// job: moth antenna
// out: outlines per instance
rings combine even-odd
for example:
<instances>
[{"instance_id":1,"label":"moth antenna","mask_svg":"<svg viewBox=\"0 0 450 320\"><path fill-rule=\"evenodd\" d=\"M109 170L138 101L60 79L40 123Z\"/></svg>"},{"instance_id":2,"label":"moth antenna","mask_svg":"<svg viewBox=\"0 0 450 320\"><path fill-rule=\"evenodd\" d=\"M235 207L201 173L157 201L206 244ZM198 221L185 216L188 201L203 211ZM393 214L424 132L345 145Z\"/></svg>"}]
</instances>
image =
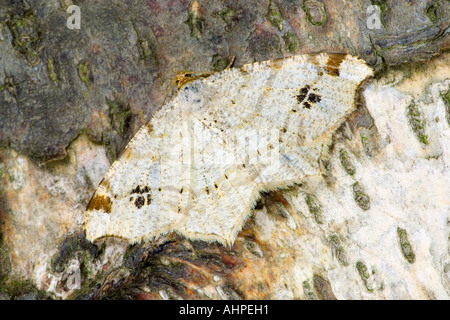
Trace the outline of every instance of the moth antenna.
<instances>
[{"instance_id":1,"label":"moth antenna","mask_svg":"<svg viewBox=\"0 0 450 320\"><path fill-rule=\"evenodd\" d=\"M139 114L142 122L144 125L146 123L142 114L141 110L139 108L138 112L139 110Z\"/></svg>"},{"instance_id":2,"label":"moth antenna","mask_svg":"<svg viewBox=\"0 0 450 320\"><path fill-rule=\"evenodd\" d=\"M231 60L230 61L226 67L225 70L230 69L234 63L235 61L236 56L232 56Z\"/></svg>"}]
</instances>

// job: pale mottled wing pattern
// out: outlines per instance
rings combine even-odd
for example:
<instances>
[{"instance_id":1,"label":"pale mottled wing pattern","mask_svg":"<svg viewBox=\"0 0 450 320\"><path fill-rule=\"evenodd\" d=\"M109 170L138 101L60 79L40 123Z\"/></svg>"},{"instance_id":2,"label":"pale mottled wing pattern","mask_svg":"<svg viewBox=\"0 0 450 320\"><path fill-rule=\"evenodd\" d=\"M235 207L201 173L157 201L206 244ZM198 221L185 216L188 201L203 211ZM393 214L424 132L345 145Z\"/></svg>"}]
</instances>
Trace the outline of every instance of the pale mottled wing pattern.
<instances>
[{"instance_id":1,"label":"pale mottled wing pattern","mask_svg":"<svg viewBox=\"0 0 450 320\"><path fill-rule=\"evenodd\" d=\"M173 230L190 238L231 244L248 216L260 191L279 188L301 181L305 176L320 174L319 161L324 145L329 142L332 133L355 107L354 100L356 90L362 81L373 72L363 61L348 55L334 55L320 54L298 56L248 65L238 69L230 69L202 80L193 81L182 88L174 99L155 114L149 125L143 127L130 142L122 156L114 163L97 189L85 213L84 226L88 240L93 240L107 236L123 237L133 242L150 239Z\"/></svg>"}]
</instances>

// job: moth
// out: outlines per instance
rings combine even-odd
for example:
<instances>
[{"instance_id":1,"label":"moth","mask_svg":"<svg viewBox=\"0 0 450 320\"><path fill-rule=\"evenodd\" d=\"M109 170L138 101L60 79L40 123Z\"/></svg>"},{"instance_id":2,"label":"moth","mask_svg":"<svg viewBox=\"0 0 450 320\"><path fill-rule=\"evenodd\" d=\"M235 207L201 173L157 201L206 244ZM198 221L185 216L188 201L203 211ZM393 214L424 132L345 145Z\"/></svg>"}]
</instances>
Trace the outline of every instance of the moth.
<instances>
[{"instance_id":1,"label":"moth","mask_svg":"<svg viewBox=\"0 0 450 320\"><path fill-rule=\"evenodd\" d=\"M231 68L202 79L195 80L184 85L173 99L156 112L149 123L143 126L129 143L120 157L112 165L89 202L83 221L86 238L92 241L105 237L120 237L132 242L149 241L170 232L175 232L190 239L196 239L232 245L262 191L274 190L299 183L306 177L320 174L319 161L335 130L355 108L355 95L360 84L374 72L364 61L350 55L321 53L295 56L245 65L240 68Z\"/></svg>"}]
</instances>

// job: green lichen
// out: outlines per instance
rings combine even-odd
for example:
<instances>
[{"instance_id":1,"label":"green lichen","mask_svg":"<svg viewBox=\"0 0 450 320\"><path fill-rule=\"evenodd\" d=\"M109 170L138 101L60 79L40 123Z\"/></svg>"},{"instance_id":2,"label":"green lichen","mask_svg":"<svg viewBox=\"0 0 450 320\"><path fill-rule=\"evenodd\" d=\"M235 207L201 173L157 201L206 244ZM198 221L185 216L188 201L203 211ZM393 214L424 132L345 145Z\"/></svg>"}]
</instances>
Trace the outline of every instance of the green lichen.
<instances>
[{"instance_id":1,"label":"green lichen","mask_svg":"<svg viewBox=\"0 0 450 320\"><path fill-rule=\"evenodd\" d=\"M371 157L375 155L375 151L377 147L376 143L376 139L373 138L373 133L371 129L361 128L365 130L361 131L360 137L364 152L369 156Z\"/></svg>"},{"instance_id":2,"label":"green lichen","mask_svg":"<svg viewBox=\"0 0 450 320\"><path fill-rule=\"evenodd\" d=\"M445 112L448 125L450 125L450 90L445 91L447 92L441 92L440 95L442 98L444 102L445 108Z\"/></svg>"},{"instance_id":3,"label":"green lichen","mask_svg":"<svg viewBox=\"0 0 450 320\"><path fill-rule=\"evenodd\" d=\"M373 292L373 289L371 285L370 284L369 277L370 279L370 274L367 267L362 261L358 261L356 264L356 268L366 288L369 292Z\"/></svg>"},{"instance_id":4,"label":"green lichen","mask_svg":"<svg viewBox=\"0 0 450 320\"><path fill-rule=\"evenodd\" d=\"M56 75L55 68L53 62L53 60L49 57L47 57L47 69L50 80L56 83L57 81L58 83L57 73Z\"/></svg>"},{"instance_id":5,"label":"green lichen","mask_svg":"<svg viewBox=\"0 0 450 320\"><path fill-rule=\"evenodd\" d=\"M416 135L418 139L422 144L427 145L428 143L428 137L425 130L425 120L419 108L416 104L412 103L407 108L407 116L411 127L413 131Z\"/></svg>"},{"instance_id":6,"label":"green lichen","mask_svg":"<svg viewBox=\"0 0 450 320\"><path fill-rule=\"evenodd\" d=\"M429 160L434 159L432 160L436 160L443 154L436 154L438 155L433 155L425 156L425 159Z\"/></svg>"},{"instance_id":7,"label":"green lichen","mask_svg":"<svg viewBox=\"0 0 450 320\"><path fill-rule=\"evenodd\" d=\"M366 266L363 262L359 261L356 263L356 267L358 271L358 272L363 280L367 280L368 279L370 275Z\"/></svg>"},{"instance_id":8,"label":"green lichen","mask_svg":"<svg viewBox=\"0 0 450 320\"><path fill-rule=\"evenodd\" d=\"M365 144L367 144L368 138L366 136L360 135L361 141L364 147Z\"/></svg>"},{"instance_id":9,"label":"green lichen","mask_svg":"<svg viewBox=\"0 0 450 320\"><path fill-rule=\"evenodd\" d=\"M407 233L405 229L398 227L397 229L397 233L402 253L405 259L410 263L414 263L415 261L415 255L413 251L412 247L408 239Z\"/></svg>"},{"instance_id":10,"label":"green lichen","mask_svg":"<svg viewBox=\"0 0 450 320\"><path fill-rule=\"evenodd\" d=\"M365 193L365 191L363 187L359 182L355 182L352 186L354 199L355 201L361 209L366 210L370 209L370 200L369 196Z\"/></svg>"},{"instance_id":11,"label":"green lichen","mask_svg":"<svg viewBox=\"0 0 450 320\"><path fill-rule=\"evenodd\" d=\"M387 0L370 0L371 4L379 7L382 15L383 15L387 12L389 8L387 2Z\"/></svg>"},{"instance_id":12,"label":"green lichen","mask_svg":"<svg viewBox=\"0 0 450 320\"><path fill-rule=\"evenodd\" d=\"M435 2L434 2L430 4L425 8L425 13L432 22L436 22L438 18L438 13L439 5Z\"/></svg>"},{"instance_id":13,"label":"green lichen","mask_svg":"<svg viewBox=\"0 0 450 320\"><path fill-rule=\"evenodd\" d=\"M269 1L268 10L266 17L270 23L280 31L284 30L283 29L283 20L281 16L281 14L277 5L271 0Z\"/></svg>"},{"instance_id":14,"label":"green lichen","mask_svg":"<svg viewBox=\"0 0 450 320\"><path fill-rule=\"evenodd\" d=\"M228 65L229 64L227 59L224 57L218 54L214 54L212 58L211 65L213 69L213 70L218 72L224 70Z\"/></svg>"},{"instance_id":15,"label":"green lichen","mask_svg":"<svg viewBox=\"0 0 450 320\"><path fill-rule=\"evenodd\" d=\"M39 300L50 299L51 297L43 291L39 290L34 284L27 280L16 279L7 283L4 288L0 289L0 290L9 295L12 299L17 300Z\"/></svg>"},{"instance_id":16,"label":"green lichen","mask_svg":"<svg viewBox=\"0 0 450 320\"><path fill-rule=\"evenodd\" d=\"M138 42L138 47L140 56L139 60L144 60L148 58L152 57L152 52L149 45L148 41L143 39L139 39Z\"/></svg>"},{"instance_id":17,"label":"green lichen","mask_svg":"<svg viewBox=\"0 0 450 320\"><path fill-rule=\"evenodd\" d=\"M144 60L148 58L153 57L153 53L151 49L148 41L142 38L138 28L137 27L134 21L133 20L131 21L134 31L136 32L137 38L137 43L139 55L139 60Z\"/></svg>"},{"instance_id":18,"label":"green lichen","mask_svg":"<svg viewBox=\"0 0 450 320\"><path fill-rule=\"evenodd\" d=\"M40 26L37 19L34 15L32 10L29 9L20 14L14 13L7 15L5 22L11 33L12 37L12 45L15 50L24 57L29 64L33 66L37 65L40 61L40 54L42 50L41 39L42 34Z\"/></svg>"},{"instance_id":19,"label":"green lichen","mask_svg":"<svg viewBox=\"0 0 450 320\"><path fill-rule=\"evenodd\" d=\"M5 76L3 84L0 85L0 91L5 90L11 94L16 100L17 102L17 94L15 85L13 81L13 78L10 76L5 72Z\"/></svg>"},{"instance_id":20,"label":"green lichen","mask_svg":"<svg viewBox=\"0 0 450 320\"><path fill-rule=\"evenodd\" d=\"M219 17L226 23L225 30L230 32L234 24L237 19L238 13L237 11L231 8L226 7L218 11L215 11L214 14Z\"/></svg>"},{"instance_id":21,"label":"green lichen","mask_svg":"<svg viewBox=\"0 0 450 320\"><path fill-rule=\"evenodd\" d=\"M304 280L302 284L304 294L305 294L307 300L318 300L316 295L310 285L308 281Z\"/></svg>"},{"instance_id":22,"label":"green lichen","mask_svg":"<svg viewBox=\"0 0 450 320\"><path fill-rule=\"evenodd\" d=\"M90 278L93 274L93 272L91 268L91 261L90 263L91 256L87 254L83 254L85 255L82 255L82 258L80 262L80 270L82 275L86 278Z\"/></svg>"},{"instance_id":23,"label":"green lichen","mask_svg":"<svg viewBox=\"0 0 450 320\"><path fill-rule=\"evenodd\" d=\"M333 254L341 265L346 266L348 265L348 263L343 246L342 245L339 236L333 234L328 237L328 240L331 246L333 253Z\"/></svg>"},{"instance_id":24,"label":"green lichen","mask_svg":"<svg viewBox=\"0 0 450 320\"><path fill-rule=\"evenodd\" d=\"M195 38L199 38L204 29L204 22L203 18L201 18L199 11L199 6L197 1L193 0L191 3L189 11L187 20L185 22L188 26L191 32L191 36Z\"/></svg>"},{"instance_id":25,"label":"green lichen","mask_svg":"<svg viewBox=\"0 0 450 320\"><path fill-rule=\"evenodd\" d=\"M347 151L343 147L339 152L339 158L342 165L345 171L351 176L352 176L355 174L356 170Z\"/></svg>"},{"instance_id":26,"label":"green lichen","mask_svg":"<svg viewBox=\"0 0 450 320\"><path fill-rule=\"evenodd\" d=\"M324 4L320 1L318 0L304 0L302 4L302 8L304 11L306 15L308 22L315 26L321 26L325 24L327 20L327 17Z\"/></svg>"},{"instance_id":27,"label":"green lichen","mask_svg":"<svg viewBox=\"0 0 450 320\"><path fill-rule=\"evenodd\" d=\"M111 161L111 163L114 163L117 159L117 154L113 147L112 148L111 143L108 139L108 141L103 140L103 137L102 139L104 144L106 148L106 150L108 157Z\"/></svg>"},{"instance_id":28,"label":"green lichen","mask_svg":"<svg viewBox=\"0 0 450 320\"><path fill-rule=\"evenodd\" d=\"M89 74L88 67L88 62L85 60L84 60L80 62L77 67L77 72L80 79L84 84L85 82L86 87L88 87Z\"/></svg>"},{"instance_id":29,"label":"green lichen","mask_svg":"<svg viewBox=\"0 0 450 320\"><path fill-rule=\"evenodd\" d=\"M296 35L288 31L282 37L284 41L285 45L285 47L290 53L294 53L298 50L299 46L299 40Z\"/></svg>"},{"instance_id":30,"label":"green lichen","mask_svg":"<svg viewBox=\"0 0 450 320\"><path fill-rule=\"evenodd\" d=\"M221 17L225 23L229 24L232 20L235 15L236 15L236 11L234 9L230 8L227 7L213 13L217 16Z\"/></svg>"},{"instance_id":31,"label":"green lichen","mask_svg":"<svg viewBox=\"0 0 450 320\"><path fill-rule=\"evenodd\" d=\"M99 252L96 246L90 242L86 239L83 233L79 233L68 237L63 241L59 249L59 252L52 258L51 265L52 271L58 273L62 272L66 269L67 265L71 259L78 258L83 261L84 257L84 253L88 254L92 257L96 257Z\"/></svg>"},{"instance_id":32,"label":"green lichen","mask_svg":"<svg viewBox=\"0 0 450 320\"><path fill-rule=\"evenodd\" d=\"M321 206L318 200L315 195L307 193L305 195L305 200L310 212L314 217L315 221L319 224L323 224L323 214L322 216L323 211Z\"/></svg>"},{"instance_id":33,"label":"green lichen","mask_svg":"<svg viewBox=\"0 0 450 320\"><path fill-rule=\"evenodd\" d=\"M110 109L109 114L111 121L112 125L117 132L122 136L125 132L128 125L131 119L131 111L128 107L121 104L118 104L109 99L105 95L105 100Z\"/></svg>"}]
</instances>

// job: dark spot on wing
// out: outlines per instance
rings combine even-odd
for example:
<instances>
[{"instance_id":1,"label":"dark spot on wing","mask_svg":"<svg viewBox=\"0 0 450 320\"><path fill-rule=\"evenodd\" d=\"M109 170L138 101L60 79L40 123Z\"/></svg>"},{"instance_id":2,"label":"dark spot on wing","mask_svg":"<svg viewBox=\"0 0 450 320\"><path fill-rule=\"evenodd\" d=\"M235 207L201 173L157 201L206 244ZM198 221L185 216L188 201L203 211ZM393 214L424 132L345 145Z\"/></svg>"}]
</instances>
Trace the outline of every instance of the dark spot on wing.
<instances>
[{"instance_id":1,"label":"dark spot on wing","mask_svg":"<svg viewBox=\"0 0 450 320\"><path fill-rule=\"evenodd\" d=\"M208 195L209 195L209 188L207 187L205 187L205 190Z\"/></svg>"},{"instance_id":2,"label":"dark spot on wing","mask_svg":"<svg viewBox=\"0 0 450 320\"><path fill-rule=\"evenodd\" d=\"M317 93L318 89L317 88L313 88L312 89L310 85L305 85L304 87L299 90L299 94L296 96L297 100L298 103L303 105L304 108L310 109L312 105L312 104L321 102L321 96ZM298 110L292 109L293 112L296 112Z\"/></svg>"},{"instance_id":3,"label":"dark spot on wing","mask_svg":"<svg viewBox=\"0 0 450 320\"><path fill-rule=\"evenodd\" d=\"M135 201L134 203L135 205L138 209L142 207L145 203L145 198L142 196L138 196Z\"/></svg>"},{"instance_id":4,"label":"dark spot on wing","mask_svg":"<svg viewBox=\"0 0 450 320\"><path fill-rule=\"evenodd\" d=\"M139 195L135 198L136 197L130 197L128 201L133 202L134 199L134 203L137 208L141 208L145 203L145 199L147 199L147 205L151 204L152 199L151 195L151 191L150 187L146 185L146 186L143 187L139 185L133 189L131 190L131 194L135 194ZM146 198L145 196L146 193Z\"/></svg>"},{"instance_id":5,"label":"dark spot on wing","mask_svg":"<svg viewBox=\"0 0 450 320\"><path fill-rule=\"evenodd\" d=\"M148 193L150 192L150 188L147 186L141 188L141 187L139 184L138 186L131 190L131 194L139 194Z\"/></svg>"},{"instance_id":6,"label":"dark spot on wing","mask_svg":"<svg viewBox=\"0 0 450 320\"><path fill-rule=\"evenodd\" d=\"M306 98L308 93L310 89L310 87L309 85L305 85L304 87L299 90L299 94L296 96L298 103L302 103L305 99Z\"/></svg>"},{"instance_id":7,"label":"dark spot on wing","mask_svg":"<svg viewBox=\"0 0 450 320\"><path fill-rule=\"evenodd\" d=\"M298 103L299 103L303 102L306 97L306 95L300 94L296 96L297 98Z\"/></svg>"},{"instance_id":8,"label":"dark spot on wing","mask_svg":"<svg viewBox=\"0 0 450 320\"><path fill-rule=\"evenodd\" d=\"M310 93L308 99L309 102L313 103L317 103L321 101L321 96L318 95L314 93Z\"/></svg>"},{"instance_id":9,"label":"dark spot on wing","mask_svg":"<svg viewBox=\"0 0 450 320\"><path fill-rule=\"evenodd\" d=\"M339 76L339 69L340 65L346 56L345 54L332 54L331 56L330 54L326 65L325 70L327 73L328 74L332 76Z\"/></svg>"},{"instance_id":10,"label":"dark spot on wing","mask_svg":"<svg viewBox=\"0 0 450 320\"><path fill-rule=\"evenodd\" d=\"M88 204L87 210L101 210L107 213L110 213L112 204L110 197L106 195L101 195L95 194Z\"/></svg>"},{"instance_id":11,"label":"dark spot on wing","mask_svg":"<svg viewBox=\"0 0 450 320\"><path fill-rule=\"evenodd\" d=\"M179 192L181 195L183 192L183 188L182 186Z\"/></svg>"}]
</instances>

